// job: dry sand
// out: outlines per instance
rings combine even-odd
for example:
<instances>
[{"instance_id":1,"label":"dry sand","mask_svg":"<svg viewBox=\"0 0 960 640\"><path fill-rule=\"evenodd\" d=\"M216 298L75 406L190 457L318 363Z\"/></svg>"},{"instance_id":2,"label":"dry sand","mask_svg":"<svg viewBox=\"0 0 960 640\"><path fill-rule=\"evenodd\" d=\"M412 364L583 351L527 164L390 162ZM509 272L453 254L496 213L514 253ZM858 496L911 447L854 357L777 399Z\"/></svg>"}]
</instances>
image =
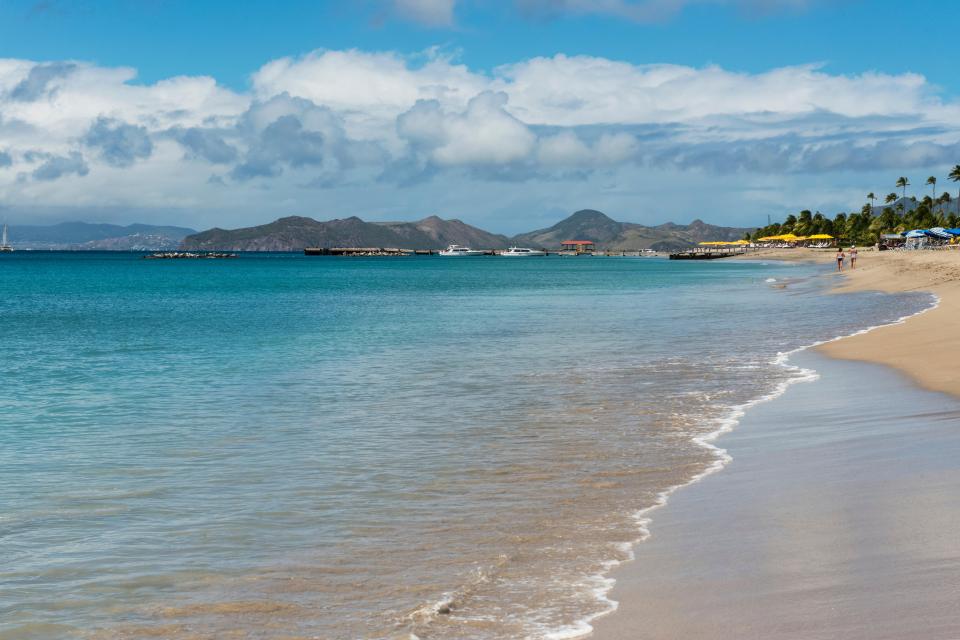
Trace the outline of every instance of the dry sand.
<instances>
[{"instance_id":1,"label":"dry sand","mask_svg":"<svg viewBox=\"0 0 960 640\"><path fill-rule=\"evenodd\" d=\"M600 640L735 640L887 639L960 640L960 502L960 330L960 251L861 252L856 270L832 278L837 290L931 291L941 298L939 306L902 324L882 328L794 356L791 362L819 371L819 381L791 386L783 397L751 409L738 428L718 441L734 458L728 468L678 492L663 509L654 513L650 540L638 546L636 561L617 569L613 597L621 604L618 612L595 621L593 637ZM834 252L809 250L765 251L748 257L834 264Z\"/></svg>"}]
</instances>

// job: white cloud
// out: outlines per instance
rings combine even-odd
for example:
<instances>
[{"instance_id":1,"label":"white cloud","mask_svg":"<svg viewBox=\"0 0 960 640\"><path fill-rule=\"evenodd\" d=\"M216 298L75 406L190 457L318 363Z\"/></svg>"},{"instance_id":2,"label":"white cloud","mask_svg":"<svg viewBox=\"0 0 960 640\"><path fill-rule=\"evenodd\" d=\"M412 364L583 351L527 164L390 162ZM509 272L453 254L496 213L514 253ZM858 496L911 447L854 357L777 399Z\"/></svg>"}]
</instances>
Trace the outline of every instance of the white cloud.
<instances>
[{"instance_id":1,"label":"white cloud","mask_svg":"<svg viewBox=\"0 0 960 640\"><path fill-rule=\"evenodd\" d=\"M960 104L944 100L920 74L836 75L815 64L748 74L713 66L641 65L588 56L558 56L517 61L488 72L474 70L434 51L408 57L395 52L324 51L270 61L254 72L249 93L237 93L206 77L176 77L149 84L138 84L133 69L102 67L79 61L45 62L0 59L0 200L12 206L71 206L100 202L118 206L189 207L271 212L277 201L297 202L314 215L318 191L381 199L374 209L389 209L400 194L442 189L453 179L477 184L475 196L488 190L477 181L524 182L534 193L575 192L574 182L614 185L604 193L618 193L617 181L646 182L651 171L717 176L735 172L760 180L763 176L920 169L931 172L960 158Z\"/></svg>"},{"instance_id":2,"label":"white cloud","mask_svg":"<svg viewBox=\"0 0 960 640\"><path fill-rule=\"evenodd\" d=\"M401 138L409 142L416 152L424 152L432 163L442 166L466 166L503 165L527 159L534 148L536 137L529 128L506 111L508 96L504 93L483 92L470 100L465 110L458 113L445 112L437 100L418 101L413 108L398 117L397 128Z\"/></svg>"}]
</instances>

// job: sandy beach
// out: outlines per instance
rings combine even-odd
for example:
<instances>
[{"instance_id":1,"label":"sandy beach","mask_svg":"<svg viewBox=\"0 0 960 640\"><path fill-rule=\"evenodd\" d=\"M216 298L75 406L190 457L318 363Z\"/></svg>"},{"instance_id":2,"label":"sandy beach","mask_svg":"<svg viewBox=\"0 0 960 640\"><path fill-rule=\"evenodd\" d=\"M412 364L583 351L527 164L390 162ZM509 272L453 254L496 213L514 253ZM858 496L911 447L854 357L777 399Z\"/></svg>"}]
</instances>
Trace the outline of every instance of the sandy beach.
<instances>
[{"instance_id":1,"label":"sandy beach","mask_svg":"<svg viewBox=\"0 0 960 640\"><path fill-rule=\"evenodd\" d=\"M834 291L838 293L871 290L887 292L928 291L938 296L940 301L937 307L902 324L879 328L868 333L823 345L819 349L830 357L877 363L897 368L923 388L960 395L960 334L957 330L960 326L960 250L922 251L877 251L860 249L856 270L848 268L834 280ZM778 249L748 255L749 259L763 258L790 261L816 262L834 267L834 250Z\"/></svg>"},{"instance_id":2,"label":"sandy beach","mask_svg":"<svg viewBox=\"0 0 960 640\"><path fill-rule=\"evenodd\" d=\"M666 506L652 514L651 538L636 548L636 561L618 568L612 597L619 602L619 611L595 621L593 637L606 640L635 639L905 638L950 639L960 638L960 617L954 609L960 594L960 514L954 497L960 492L960 472L955 463L960 453L960 377L957 310L960 305L960 251L888 252L861 251L856 270L826 277L834 291L930 291L940 298L939 306L904 322L827 344L793 356L791 363L817 372L817 380L792 386L779 398L751 409L736 429L716 442L733 457L727 468L677 492ZM778 250L754 254L750 258L821 262L834 266L832 251Z\"/></svg>"}]
</instances>

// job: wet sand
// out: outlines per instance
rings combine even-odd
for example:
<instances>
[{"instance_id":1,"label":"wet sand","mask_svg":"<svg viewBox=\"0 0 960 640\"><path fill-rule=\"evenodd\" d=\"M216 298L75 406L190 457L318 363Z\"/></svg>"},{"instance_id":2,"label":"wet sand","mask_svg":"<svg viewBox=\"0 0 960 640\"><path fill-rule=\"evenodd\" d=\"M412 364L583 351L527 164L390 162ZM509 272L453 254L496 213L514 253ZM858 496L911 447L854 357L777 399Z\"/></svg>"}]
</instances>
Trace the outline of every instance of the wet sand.
<instances>
[{"instance_id":1,"label":"wet sand","mask_svg":"<svg viewBox=\"0 0 960 640\"><path fill-rule=\"evenodd\" d=\"M718 441L734 458L727 468L675 493L668 505L652 515L651 538L636 549L636 561L618 569L612 597L621 603L618 612L595 621L595 639L847 639L920 638L931 640L960 638L960 535L960 464L960 399L916 388L896 370L865 363L829 359L818 353L806 352L793 356L792 363L818 370L819 380L792 385L782 397L753 408L734 432Z\"/></svg>"},{"instance_id":2,"label":"wet sand","mask_svg":"<svg viewBox=\"0 0 960 640\"><path fill-rule=\"evenodd\" d=\"M928 640L960 638L960 534L960 464L960 277L960 251L880 252L861 250L856 270L827 277L834 291L929 291L939 296L939 306L908 321L828 344L794 356L790 362L817 370L820 379L792 386L784 396L751 409L736 430L717 442L734 457L728 468L678 492L663 509L654 514L650 539L638 547L636 562L618 569L613 597L621 604L617 613L596 621L593 637L600 639L922 638ZM833 251L773 250L747 257L835 264Z\"/></svg>"}]
</instances>

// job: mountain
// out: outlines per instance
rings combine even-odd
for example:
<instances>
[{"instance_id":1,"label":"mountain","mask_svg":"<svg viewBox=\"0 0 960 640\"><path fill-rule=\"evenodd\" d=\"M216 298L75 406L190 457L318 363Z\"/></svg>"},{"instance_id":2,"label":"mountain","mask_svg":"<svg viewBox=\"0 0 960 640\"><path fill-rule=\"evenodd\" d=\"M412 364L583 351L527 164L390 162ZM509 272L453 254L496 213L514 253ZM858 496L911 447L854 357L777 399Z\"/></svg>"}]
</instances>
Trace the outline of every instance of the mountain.
<instances>
[{"instance_id":1,"label":"mountain","mask_svg":"<svg viewBox=\"0 0 960 640\"><path fill-rule=\"evenodd\" d=\"M440 249L452 244L462 244L484 248L501 248L507 245L507 237L489 233L456 220L444 220L434 216L415 222L370 223L354 217L323 222L306 217L291 216L263 225L233 230L213 229L183 238L182 247L188 250L273 251L298 251L308 247L387 247L411 249Z\"/></svg>"},{"instance_id":2,"label":"mountain","mask_svg":"<svg viewBox=\"0 0 960 640\"><path fill-rule=\"evenodd\" d=\"M307 247L387 247L407 249L440 249L454 243L483 249L498 249L512 245L551 248L559 248L563 239L593 240L600 249L650 249L666 251L693 246L702 240L733 240L741 238L749 229L713 226L697 220L688 225L668 223L654 227L616 221L596 210L581 210L549 228L518 235L513 238L487 232L458 220L446 220L433 216L414 222L366 222L357 217L322 222L308 217L285 217L264 225L231 230L215 228L183 238L182 247L189 250L260 251L299 251Z\"/></svg>"},{"instance_id":3,"label":"mountain","mask_svg":"<svg viewBox=\"0 0 960 640\"><path fill-rule=\"evenodd\" d=\"M510 240L505 236L491 233L465 223L457 219L445 220L435 216L431 216L422 220L411 223L381 223L404 237L409 237L411 241L419 237L427 237L429 244L414 248L444 248L452 244L456 244L487 249L493 249L506 248Z\"/></svg>"},{"instance_id":4,"label":"mountain","mask_svg":"<svg viewBox=\"0 0 960 640\"><path fill-rule=\"evenodd\" d=\"M651 227L633 223L617 222L601 212L594 210L580 210L551 227L519 235L512 238L512 244L549 248L558 248L563 240L589 240L595 242L599 249L615 250L628 249L651 249L661 251L674 250L693 246L704 240L734 240L742 238L745 233L755 231L751 229L713 226L696 219L688 225L669 223Z\"/></svg>"},{"instance_id":5,"label":"mountain","mask_svg":"<svg viewBox=\"0 0 960 640\"><path fill-rule=\"evenodd\" d=\"M197 231L182 227L135 224L124 226L109 224L94 224L82 222L66 222L50 226L30 225L9 226L9 239L17 248L28 249L115 250L159 250L176 248L185 237Z\"/></svg>"}]
</instances>

